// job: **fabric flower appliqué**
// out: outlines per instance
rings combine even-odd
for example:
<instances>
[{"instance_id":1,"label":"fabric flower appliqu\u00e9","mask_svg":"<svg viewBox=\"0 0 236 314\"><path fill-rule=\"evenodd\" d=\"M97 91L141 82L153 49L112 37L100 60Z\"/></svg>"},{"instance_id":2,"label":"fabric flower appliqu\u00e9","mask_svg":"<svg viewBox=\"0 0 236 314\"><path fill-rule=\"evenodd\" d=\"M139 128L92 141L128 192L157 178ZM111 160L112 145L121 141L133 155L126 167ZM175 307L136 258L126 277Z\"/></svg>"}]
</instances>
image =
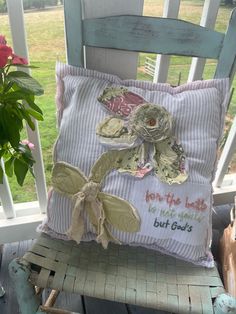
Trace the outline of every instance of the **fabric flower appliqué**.
<instances>
[{"instance_id":1,"label":"fabric flower appliqu\u00e9","mask_svg":"<svg viewBox=\"0 0 236 314\"><path fill-rule=\"evenodd\" d=\"M116 161L116 169L120 172L124 172L137 177L141 178L152 171L161 181L169 184L178 183L183 183L188 177L186 170L186 158L182 146L172 134L173 124L173 118L169 112L163 107L155 104L147 103L141 96L137 95L123 87L108 87L98 99L107 108L115 115L106 117L97 127L97 134L101 143L113 150L117 150L118 161Z\"/></svg>"}]
</instances>

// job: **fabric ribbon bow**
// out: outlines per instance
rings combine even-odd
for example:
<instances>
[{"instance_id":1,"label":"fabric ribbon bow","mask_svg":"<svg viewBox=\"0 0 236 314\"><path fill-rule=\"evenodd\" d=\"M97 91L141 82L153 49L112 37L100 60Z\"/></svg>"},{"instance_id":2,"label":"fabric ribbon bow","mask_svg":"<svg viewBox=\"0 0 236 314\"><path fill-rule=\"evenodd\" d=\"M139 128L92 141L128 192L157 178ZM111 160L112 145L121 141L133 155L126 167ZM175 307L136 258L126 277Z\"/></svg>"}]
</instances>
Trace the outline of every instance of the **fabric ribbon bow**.
<instances>
[{"instance_id":1,"label":"fabric ribbon bow","mask_svg":"<svg viewBox=\"0 0 236 314\"><path fill-rule=\"evenodd\" d=\"M85 212L86 212L90 222L94 228L97 235L96 240L99 244L100 242L105 249L110 241L120 244L122 243L117 238L113 236L109 228L111 226L126 232L137 232L140 228L140 219L135 208L126 201L116 196L101 192L101 183L92 181L87 179L79 169L64 162L59 162L54 165L52 176L52 182L54 190L71 198L73 202L71 225L67 232L67 235L78 243L80 242L85 230ZM101 180L103 176L98 177L94 178Z\"/></svg>"}]
</instances>

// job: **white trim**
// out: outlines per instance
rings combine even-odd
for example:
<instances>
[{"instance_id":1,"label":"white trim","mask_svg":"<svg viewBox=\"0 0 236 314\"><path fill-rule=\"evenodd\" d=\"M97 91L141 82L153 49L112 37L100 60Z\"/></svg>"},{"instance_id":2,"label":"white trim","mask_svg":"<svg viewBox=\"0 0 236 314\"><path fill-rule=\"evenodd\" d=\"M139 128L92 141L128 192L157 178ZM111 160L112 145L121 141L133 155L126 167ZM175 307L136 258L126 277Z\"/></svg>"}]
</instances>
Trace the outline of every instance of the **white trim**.
<instances>
[{"instance_id":1,"label":"white trim","mask_svg":"<svg viewBox=\"0 0 236 314\"><path fill-rule=\"evenodd\" d=\"M37 236L36 228L42 221L46 216L42 214L37 214L35 215L28 216L24 217L20 217L11 219L0 220L0 244L15 242L32 239L36 238Z\"/></svg>"},{"instance_id":2,"label":"white trim","mask_svg":"<svg viewBox=\"0 0 236 314\"><path fill-rule=\"evenodd\" d=\"M229 133L223 150L220 159L218 163L217 170L214 182L213 181L213 186L217 187L221 187L224 177L228 170L228 166L236 149L236 117L235 117Z\"/></svg>"},{"instance_id":3,"label":"white trim","mask_svg":"<svg viewBox=\"0 0 236 314\"><path fill-rule=\"evenodd\" d=\"M22 217L31 215L38 214L42 211L40 211L39 203L38 201L34 201L34 202L16 203L14 205L15 212L15 216L14 217ZM1 220L1 219L5 219L4 211L3 206L0 206L0 222ZM13 218L12 217L8 217L11 218Z\"/></svg>"},{"instance_id":4,"label":"white trim","mask_svg":"<svg viewBox=\"0 0 236 314\"><path fill-rule=\"evenodd\" d=\"M0 197L1 203L4 209L3 211L4 213L4 217L7 218L14 218L16 214L15 215L14 205L13 201L12 196L9 185L8 180L5 174L3 174L3 184L0 184ZM1 158L0 162L3 169L4 169L4 163L2 159Z\"/></svg>"},{"instance_id":5,"label":"white trim","mask_svg":"<svg viewBox=\"0 0 236 314\"><path fill-rule=\"evenodd\" d=\"M27 45L25 28L24 21L23 0L7 0L7 4L9 20L13 42L14 52L28 59L29 60ZM37 192L38 197L42 213L45 213L47 204L47 192L45 176L43 162L41 146L40 138L39 134L37 121L34 120L35 125L35 129L34 133L28 126L27 129L28 138L30 142L34 143L35 147L33 154L36 161L34 166L35 180ZM26 73L30 74L30 69L23 69Z\"/></svg>"}]
</instances>

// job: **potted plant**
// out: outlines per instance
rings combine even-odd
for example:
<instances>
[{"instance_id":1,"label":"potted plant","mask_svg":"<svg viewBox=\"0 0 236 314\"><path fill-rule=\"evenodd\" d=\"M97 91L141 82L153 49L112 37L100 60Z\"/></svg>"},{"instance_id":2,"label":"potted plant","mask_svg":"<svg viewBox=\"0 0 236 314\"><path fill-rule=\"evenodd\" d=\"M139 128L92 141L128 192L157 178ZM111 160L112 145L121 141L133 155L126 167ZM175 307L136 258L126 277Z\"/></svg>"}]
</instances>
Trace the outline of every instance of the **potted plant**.
<instances>
[{"instance_id":1,"label":"potted plant","mask_svg":"<svg viewBox=\"0 0 236 314\"><path fill-rule=\"evenodd\" d=\"M15 54L10 46L8 46L4 36L0 35L0 158L3 158L5 167L0 166L0 184L3 183L3 175L5 170L6 175L11 177L14 174L19 185L23 185L24 180L27 173L29 171L33 174L33 165L35 161L32 154L31 150L34 146L27 140L21 140L21 132L26 122L33 131L35 127L34 119L39 120L43 120L43 114L40 108L35 103L35 96L43 95L43 88L37 81L28 74L22 71L16 70L14 66L32 68L28 63L26 59Z\"/></svg>"}]
</instances>

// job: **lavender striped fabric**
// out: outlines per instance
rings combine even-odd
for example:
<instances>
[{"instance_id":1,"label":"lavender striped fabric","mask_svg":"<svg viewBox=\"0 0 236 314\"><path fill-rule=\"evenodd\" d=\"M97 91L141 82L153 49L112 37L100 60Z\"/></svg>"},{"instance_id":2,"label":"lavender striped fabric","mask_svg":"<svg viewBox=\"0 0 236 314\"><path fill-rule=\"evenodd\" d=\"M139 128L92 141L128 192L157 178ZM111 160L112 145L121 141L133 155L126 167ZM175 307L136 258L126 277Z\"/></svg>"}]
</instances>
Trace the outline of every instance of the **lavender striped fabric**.
<instances>
[{"instance_id":1,"label":"lavender striped fabric","mask_svg":"<svg viewBox=\"0 0 236 314\"><path fill-rule=\"evenodd\" d=\"M138 233L131 234L122 232L111 228L112 233L124 243L132 245L140 245L182 258L197 264L209 267L213 267L213 260L209 250L209 245L211 237L211 206L212 202L211 185L215 170L217 146L223 129L225 110L228 92L228 79L223 79L194 82L174 88L167 84L156 84L148 82L129 80L121 80L115 76L90 70L70 66L58 63L56 70L58 88L56 97L58 112L59 135L54 149L54 161L65 161L80 168L88 176L92 166L106 148L101 145L96 135L96 126L109 114L97 100L107 86L116 85L121 85L140 95L149 102L163 105L174 117L174 134L182 144L187 156L189 172L189 177L182 187L178 187L178 191L185 193L199 190L204 192L204 196L209 203L209 209L204 215L204 221L200 222L203 229L200 235L192 232L187 236L161 229L154 235ZM72 204L68 198L53 191L48 204L47 219L38 229L58 238L67 239L65 234L70 225L71 219ZM116 172L111 172L105 180L103 191L116 195L133 202L140 213L142 209L136 201L135 193L139 194L142 187L142 183L137 183L137 190L134 190L135 179L129 176L121 175ZM92 227L87 218L85 212L86 232L83 237L84 241L94 240L96 236ZM156 179L153 187L153 176L145 177L144 183L145 187L149 184L157 191L165 189L165 185ZM142 223L145 223L145 213L142 213Z\"/></svg>"}]
</instances>

